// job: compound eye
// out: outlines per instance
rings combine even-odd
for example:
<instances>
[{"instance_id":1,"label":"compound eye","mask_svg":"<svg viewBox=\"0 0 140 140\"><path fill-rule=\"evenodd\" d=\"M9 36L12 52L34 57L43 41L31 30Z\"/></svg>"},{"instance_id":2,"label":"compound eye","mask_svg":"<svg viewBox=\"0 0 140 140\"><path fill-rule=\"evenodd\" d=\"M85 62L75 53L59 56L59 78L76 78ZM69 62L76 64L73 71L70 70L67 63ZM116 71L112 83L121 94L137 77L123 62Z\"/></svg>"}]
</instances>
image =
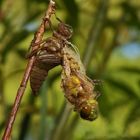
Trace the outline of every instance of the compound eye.
<instances>
[{"instance_id":1,"label":"compound eye","mask_svg":"<svg viewBox=\"0 0 140 140\"><path fill-rule=\"evenodd\" d=\"M92 109L89 119L91 121L95 120L98 116L97 110L96 109Z\"/></svg>"},{"instance_id":2,"label":"compound eye","mask_svg":"<svg viewBox=\"0 0 140 140\"><path fill-rule=\"evenodd\" d=\"M67 24L63 23L59 23L58 28L58 32L67 39L71 38L73 31L72 27Z\"/></svg>"},{"instance_id":3,"label":"compound eye","mask_svg":"<svg viewBox=\"0 0 140 140\"><path fill-rule=\"evenodd\" d=\"M86 106L82 108L80 112L81 119L82 118L88 120L89 116L90 116L91 108L88 106Z\"/></svg>"},{"instance_id":4,"label":"compound eye","mask_svg":"<svg viewBox=\"0 0 140 140\"><path fill-rule=\"evenodd\" d=\"M96 108L93 108L87 105L88 106L83 107L80 112L81 119L82 118L86 120L92 121L96 119L97 117L97 112Z\"/></svg>"}]
</instances>

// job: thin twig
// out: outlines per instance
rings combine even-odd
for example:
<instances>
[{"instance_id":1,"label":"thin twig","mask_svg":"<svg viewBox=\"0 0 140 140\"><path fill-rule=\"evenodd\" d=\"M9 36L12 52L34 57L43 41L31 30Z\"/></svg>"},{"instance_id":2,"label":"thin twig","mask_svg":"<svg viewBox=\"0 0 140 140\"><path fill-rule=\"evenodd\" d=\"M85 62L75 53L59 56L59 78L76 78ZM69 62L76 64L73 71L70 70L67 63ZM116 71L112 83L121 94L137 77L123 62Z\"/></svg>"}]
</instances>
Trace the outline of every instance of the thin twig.
<instances>
[{"instance_id":1,"label":"thin twig","mask_svg":"<svg viewBox=\"0 0 140 140\"><path fill-rule=\"evenodd\" d=\"M27 83L29 78L32 67L35 60L35 56L32 56L28 63L24 73L23 78L19 87L13 107L8 121L6 127L2 140L9 140L10 138L11 133L14 121L15 121L16 115L19 108L20 103L23 95L26 88ZM43 37L43 36L46 26L48 26L48 21L53 13L55 12L55 2L51 0L50 1L50 2L47 10L40 26L38 29L39 30L35 33L34 38L32 42L30 47L31 47L32 50L36 49L40 46L38 45L33 46L35 42L36 43L37 43L41 41Z\"/></svg>"}]
</instances>

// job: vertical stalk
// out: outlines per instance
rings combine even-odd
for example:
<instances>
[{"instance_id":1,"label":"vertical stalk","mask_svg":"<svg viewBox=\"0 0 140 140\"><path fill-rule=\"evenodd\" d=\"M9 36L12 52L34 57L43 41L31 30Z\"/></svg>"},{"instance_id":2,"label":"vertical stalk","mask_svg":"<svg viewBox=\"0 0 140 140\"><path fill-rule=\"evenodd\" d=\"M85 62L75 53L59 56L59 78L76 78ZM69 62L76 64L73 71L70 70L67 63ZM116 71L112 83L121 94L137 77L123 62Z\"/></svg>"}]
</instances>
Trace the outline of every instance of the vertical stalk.
<instances>
[{"instance_id":1,"label":"vertical stalk","mask_svg":"<svg viewBox=\"0 0 140 140\"><path fill-rule=\"evenodd\" d=\"M41 97L40 95L41 99L41 103L40 114L41 114L40 121L40 127L39 132L40 130L39 135L40 133L39 137L39 140L45 140L46 134L45 136L46 132L46 108L47 104L46 99L47 97L46 90L48 87L47 83L45 80L41 89L41 95L40 93Z\"/></svg>"},{"instance_id":2,"label":"vertical stalk","mask_svg":"<svg viewBox=\"0 0 140 140\"><path fill-rule=\"evenodd\" d=\"M99 65L98 66L97 70L96 75L99 76L103 73L103 70L104 72L106 68L109 60L111 56L112 52L116 46L117 42L118 32L118 28L117 26L115 30L114 28L114 34L111 44L106 51L103 56L101 64Z\"/></svg>"},{"instance_id":3,"label":"vertical stalk","mask_svg":"<svg viewBox=\"0 0 140 140\"><path fill-rule=\"evenodd\" d=\"M84 54L83 57L83 62L85 66L86 69L89 64L91 59L95 54L96 52L96 46L99 40L102 30L103 27L105 23L107 9L108 7L108 2L105 0L101 0L100 3L100 4L96 13L96 16L94 20L93 18L93 23L92 25L94 26L92 26L88 36L87 43L87 47L84 48L86 49Z\"/></svg>"},{"instance_id":4,"label":"vertical stalk","mask_svg":"<svg viewBox=\"0 0 140 140\"><path fill-rule=\"evenodd\" d=\"M25 91L26 87L29 77L33 64L35 60L35 56L33 56L29 61L26 68L24 73L23 78L18 89L15 101L8 121L6 127L2 140L9 140L10 138L11 133L12 129L16 116L17 112L19 108L19 106L21 102L22 97ZM32 42L30 47L33 49L36 49L40 46L38 45L37 45L33 47L33 44L36 43L40 42L42 40L43 36L46 26L48 26L48 19L50 19L51 15L54 13L55 9L55 3L51 0L50 1L50 2L47 10L45 14L44 19L41 24L37 32L35 33L34 38Z\"/></svg>"},{"instance_id":5,"label":"vertical stalk","mask_svg":"<svg viewBox=\"0 0 140 140\"><path fill-rule=\"evenodd\" d=\"M28 132L29 127L31 122L33 112L32 111L29 111L25 112L25 113L20 125L20 130L18 138L18 140L25 140L26 136ZM33 95L32 97L30 93L29 95L29 99L27 107L28 109L28 106L32 105L34 108L35 98Z\"/></svg>"},{"instance_id":6,"label":"vertical stalk","mask_svg":"<svg viewBox=\"0 0 140 140\"><path fill-rule=\"evenodd\" d=\"M62 132L63 134L64 127L66 123L67 122L71 112L71 108L69 106L65 101L62 108L62 109L58 117L59 118L57 118L55 123L57 124L51 136L51 140L60 140L61 138ZM62 114L64 115L61 115Z\"/></svg>"}]
</instances>

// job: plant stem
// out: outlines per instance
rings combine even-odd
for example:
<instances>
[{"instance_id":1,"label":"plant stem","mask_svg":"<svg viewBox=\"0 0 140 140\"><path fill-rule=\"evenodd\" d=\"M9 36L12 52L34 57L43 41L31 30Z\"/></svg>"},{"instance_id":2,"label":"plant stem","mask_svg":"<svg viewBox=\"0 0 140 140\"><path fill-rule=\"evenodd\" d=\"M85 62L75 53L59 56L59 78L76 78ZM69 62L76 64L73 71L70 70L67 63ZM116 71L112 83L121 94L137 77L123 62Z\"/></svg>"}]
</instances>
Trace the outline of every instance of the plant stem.
<instances>
[{"instance_id":1,"label":"plant stem","mask_svg":"<svg viewBox=\"0 0 140 140\"><path fill-rule=\"evenodd\" d=\"M52 134L51 140L60 140L61 135L63 131L62 131L65 125L68 120L68 116L69 117L71 112L71 108L69 106L65 101L64 103L61 111L64 111L62 112L60 112L60 114L57 119L56 121L57 125L54 130ZM61 115L62 114L64 115Z\"/></svg>"},{"instance_id":2,"label":"plant stem","mask_svg":"<svg viewBox=\"0 0 140 140\"><path fill-rule=\"evenodd\" d=\"M2 140L9 140L10 138L11 133L14 122L16 117L17 111L18 111L21 100L26 88L27 83L29 78L32 67L35 60L35 56L33 56L29 61L26 68L24 73L23 78L18 89L15 101L11 112L10 117L7 123L6 127ZM46 26L48 26L48 21L53 13L54 13L55 9L55 2L54 2L51 0L50 1L48 8L48 9L45 14L44 19L41 24L37 32L35 33L34 38L30 46L32 50L35 49L36 49L40 46L38 45L34 46L33 47L34 43L40 42L42 40L43 36Z\"/></svg>"},{"instance_id":3,"label":"plant stem","mask_svg":"<svg viewBox=\"0 0 140 140\"><path fill-rule=\"evenodd\" d=\"M116 46L118 39L117 41L118 37L118 28L117 26L115 30L114 28L114 34L111 45L109 46L103 56L101 64L98 65L96 74L98 78L99 77L100 77L101 74L105 71L109 60L112 54L112 53Z\"/></svg>"},{"instance_id":4,"label":"plant stem","mask_svg":"<svg viewBox=\"0 0 140 140\"><path fill-rule=\"evenodd\" d=\"M47 81L44 81L43 85L41 89L41 94L40 99L41 97L41 102L40 115L41 115L40 120L40 130L39 128L40 131L39 136L39 140L45 140L46 130L46 110L47 106L46 97L47 97L46 90L48 88L48 84Z\"/></svg>"},{"instance_id":5,"label":"plant stem","mask_svg":"<svg viewBox=\"0 0 140 140\"><path fill-rule=\"evenodd\" d=\"M87 47L85 48L86 50L84 55L83 56L83 62L86 69L89 64L91 59L95 54L96 52L96 46L99 40L102 30L102 27L103 29L105 23L106 13L108 6L108 4L106 0L101 0L100 3L99 7L97 8L100 10L97 10L95 20L94 18L93 23L92 25L94 26L92 26L88 36L87 43Z\"/></svg>"},{"instance_id":6,"label":"plant stem","mask_svg":"<svg viewBox=\"0 0 140 140\"><path fill-rule=\"evenodd\" d=\"M26 136L28 132L32 117L33 112L31 111L25 111L24 116L21 122L20 126L20 130L18 138L18 140L25 140ZM35 99L36 99L34 95L33 97L30 92L29 97L29 99L27 108L29 108L29 107L31 104L33 108L34 107Z\"/></svg>"}]
</instances>

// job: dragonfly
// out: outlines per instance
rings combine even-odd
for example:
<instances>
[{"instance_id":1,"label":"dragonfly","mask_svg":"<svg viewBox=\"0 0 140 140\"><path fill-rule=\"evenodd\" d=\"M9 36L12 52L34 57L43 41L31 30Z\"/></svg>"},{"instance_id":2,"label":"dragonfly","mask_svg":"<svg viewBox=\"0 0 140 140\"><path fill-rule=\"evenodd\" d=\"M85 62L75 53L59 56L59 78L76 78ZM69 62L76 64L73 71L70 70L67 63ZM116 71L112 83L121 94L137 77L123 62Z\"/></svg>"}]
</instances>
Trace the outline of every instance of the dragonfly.
<instances>
[{"instance_id":1,"label":"dragonfly","mask_svg":"<svg viewBox=\"0 0 140 140\"><path fill-rule=\"evenodd\" d=\"M98 115L98 104L97 99L98 95L96 91L94 91L95 84L94 83L86 74L86 72L81 60L80 57L77 47L70 42L69 41L69 40L72 36L73 30L71 26L63 22L57 18L60 21L56 30L53 30L53 32L52 36L47 38L41 42L40 41L40 46L38 50L34 50L27 56L30 57L34 55L36 56L36 57L30 76L30 83L33 94L37 95L38 94L43 82L46 78L48 74L49 70L59 65L63 66L62 67L61 82L61 86L64 92L64 95L67 100L74 106L74 111L78 112L83 119L87 120L92 121L96 119Z\"/></svg>"},{"instance_id":2,"label":"dragonfly","mask_svg":"<svg viewBox=\"0 0 140 140\"><path fill-rule=\"evenodd\" d=\"M63 55L63 61L62 68L63 66L62 75L62 80L61 85L64 91L65 95L65 96L70 103L74 106L74 110L78 112L83 119L87 120L92 121L96 119L98 115L98 104L97 99L99 95L94 89L95 85L93 81L86 75L86 72L84 67L81 61L79 54L69 47L68 48L67 46L62 49L64 54Z\"/></svg>"}]
</instances>

